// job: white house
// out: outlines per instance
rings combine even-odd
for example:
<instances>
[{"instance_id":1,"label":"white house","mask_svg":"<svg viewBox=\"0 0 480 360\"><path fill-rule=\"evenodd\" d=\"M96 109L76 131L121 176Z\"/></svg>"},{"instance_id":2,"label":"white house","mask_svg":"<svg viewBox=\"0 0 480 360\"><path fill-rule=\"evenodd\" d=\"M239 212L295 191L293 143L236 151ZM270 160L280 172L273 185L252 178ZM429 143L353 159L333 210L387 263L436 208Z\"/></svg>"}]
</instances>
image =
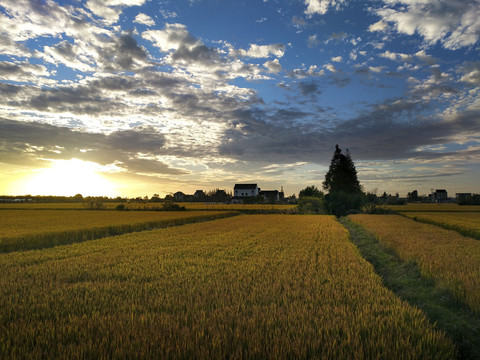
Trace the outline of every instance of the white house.
<instances>
[{"instance_id":1,"label":"white house","mask_svg":"<svg viewBox=\"0 0 480 360\"><path fill-rule=\"evenodd\" d=\"M234 189L234 197L253 197L258 196L260 192L260 188L258 188L257 184L235 184Z\"/></svg>"}]
</instances>

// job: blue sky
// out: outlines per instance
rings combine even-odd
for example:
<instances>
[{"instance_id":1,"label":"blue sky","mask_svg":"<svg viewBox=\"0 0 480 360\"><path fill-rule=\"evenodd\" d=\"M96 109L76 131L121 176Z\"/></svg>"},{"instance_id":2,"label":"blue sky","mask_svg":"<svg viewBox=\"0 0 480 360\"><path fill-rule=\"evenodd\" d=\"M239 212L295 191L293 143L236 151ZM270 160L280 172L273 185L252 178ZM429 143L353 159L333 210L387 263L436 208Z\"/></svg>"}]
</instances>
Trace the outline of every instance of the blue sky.
<instances>
[{"instance_id":1,"label":"blue sky","mask_svg":"<svg viewBox=\"0 0 480 360\"><path fill-rule=\"evenodd\" d=\"M134 196L219 188L230 190L236 182L256 182L264 189L278 189L283 186L288 196L309 185L321 186L336 144L351 151L364 190L404 194L415 189L425 195L435 188L445 188L450 192L480 192L480 86L480 0L378 0L361 2L349 0L247 0L243 1L197 0L156 1L140 0L0 1L0 194L100 194Z\"/></svg>"}]
</instances>

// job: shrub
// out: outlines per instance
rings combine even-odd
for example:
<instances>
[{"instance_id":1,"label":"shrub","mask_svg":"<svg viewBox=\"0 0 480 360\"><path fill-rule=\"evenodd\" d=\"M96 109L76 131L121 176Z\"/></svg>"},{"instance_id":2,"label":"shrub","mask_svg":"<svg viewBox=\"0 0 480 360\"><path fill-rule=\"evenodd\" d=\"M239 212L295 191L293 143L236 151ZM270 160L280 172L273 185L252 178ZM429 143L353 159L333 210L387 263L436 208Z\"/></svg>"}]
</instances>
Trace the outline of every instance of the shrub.
<instances>
[{"instance_id":1,"label":"shrub","mask_svg":"<svg viewBox=\"0 0 480 360\"><path fill-rule=\"evenodd\" d=\"M359 213L361 208L365 203L365 196L362 192L352 193L346 193L341 191L339 192L331 192L325 196L325 209L327 213L337 216L344 216L350 214Z\"/></svg>"},{"instance_id":2,"label":"shrub","mask_svg":"<svg viewBox=\"0 0 480 360\"><path fill-rule=\"evenodd\" d=\"M324 201L322 198L314 197L302 197L299 199L299 203L298 207L299 213L304 214L325 214L324 207Z\"/></svg>"},{"instance_id":3,"label":"shrub","mask_svg":"<svg viewBox=\"0 0 480 360\"><path fill-rule=\"evenodd\" d=\"M165 200L162 206L162 211L184 211L187 209L184 207L174 203L173 201L169 200Z\"/></svg>"}]
</instances>

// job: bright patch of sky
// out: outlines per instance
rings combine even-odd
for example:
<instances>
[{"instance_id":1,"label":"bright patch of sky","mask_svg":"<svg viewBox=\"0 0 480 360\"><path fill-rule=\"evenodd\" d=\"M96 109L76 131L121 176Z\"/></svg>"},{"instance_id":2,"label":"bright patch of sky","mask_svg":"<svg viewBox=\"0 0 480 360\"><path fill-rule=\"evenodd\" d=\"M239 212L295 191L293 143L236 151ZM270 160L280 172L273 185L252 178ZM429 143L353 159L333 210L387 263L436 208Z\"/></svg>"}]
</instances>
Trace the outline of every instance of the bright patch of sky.
<instances>
[{"instance_id":1,"label":"bright patch of sky","mask_svg":"<svg viewBox=\"0 0 480 360\"><path fill-rule=\"evenodd\" d=\"M474 180L480 177L480 63L479 59L480 7L479 0L383 0L364 2L349 0L176 0L158 2L145 0L29 1L0 1L0 172L11 171L4 178L14 182L11 168L22 174L59 161L73 160L94 163L127 196L218 188L231 189L236 182L258 182L263 189L284 186L286 193L297 193L303 187L314 184L320 187L336 143L350 150L366 190L407 193L417 186L420 193L452 184L449 192L480 192ZM14 185L0 182L0 192L14 192ZM127 192L127 182L136 183Z\"/></svg>"}]
</instances>

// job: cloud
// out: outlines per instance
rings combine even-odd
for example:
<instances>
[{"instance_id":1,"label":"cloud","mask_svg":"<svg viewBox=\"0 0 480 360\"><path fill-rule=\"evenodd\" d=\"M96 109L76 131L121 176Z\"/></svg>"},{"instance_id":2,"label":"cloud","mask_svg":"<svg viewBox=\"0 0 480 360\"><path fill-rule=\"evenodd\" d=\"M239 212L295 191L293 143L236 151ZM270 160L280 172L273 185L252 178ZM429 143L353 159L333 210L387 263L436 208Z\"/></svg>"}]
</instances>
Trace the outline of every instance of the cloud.
<instances>
[{"instance_id":1,"label":"cloud","mask_svg":"<svg viewBox=\"0 0 480 360\"><path fill-rule=\"evenodd\" d=\"M19 57L31 57L31 51L27 47L22 44L13 41L11 37L6 35L0 34L0 50L3 55L7 55ZM2 17L6 17L0 12L0 25L2 21ZM1 29L1 24L0 27Z\"/></svg>"},{"instance_id":2,"label":"cloud","mask_svg":"<svg viewBox=\"0 0 480 360\"><path fill-rule=\"evenodd\" d=\"M43 58L47 62L55 64L62 64L73 69L84 71L94 71L94 59L85 54L82 49L66 40L64 40L53 46L44 46L43 53L37 51L36 53L37 57Z\"/></svg>"},{"instance_id":3,"label":"cloud","mask_svg":"<svg viewBox=\"0 0 480 360\"><path fill-rule=\"evenodd\" d=\"M332 41L337 42L344 41L347 37L348 35L344 32L342 30L342 32L330 34L328 38L325 42L326 45Z\"/></svg>"},{"instance_id":4,"label":"cloud","mask_svg":"<svg viewBox=\"0 0 480 360\"><path fill-rule=\"evenodd\" d=\"M115 39L106 46L103 46L101 50L99 60L100 64L107 70L111 71L120 70L130 70L137 66L141 66L147 57L147 53L145 49L139 46L134 37L130 34L124 34Z\"/></svg>"},{"instance_id":5,"label":"cloud","mask_svg":"<svg viewBox=\"0 0 480 360\"><path fill-rule=\"evenodd\" d=\"M427 45L432 46L439 41L446 49L454 50L464 47L473 45L477 42L480 35L480 3L476 0L450 0L446 1L430 0L383 0L384 6L373 11L382 19L375 24L370 26L378 30L380 22L391 24L397 32L409 35L417 33L424 39Z\"/></svg>"},{"instance_id":6,"label":"cloud","mask_svg":"<svg viewBox=\"0 0 480 360\"><path fill-rule=\"evenodd\" d=\"M85 6L96 15L103 18L107 24L112 24L117 22L122 11L122 7L133 6L141 6L146 0L125 0L127 1L119 0L88 0Z\"/></svg>"},{"instance_id":7,"label":"cloud","mask_svg":"<svg viewBox=\"0 0 480 360\"><path fill-rule=\"evenodd\" d=\"M135 17L134 22L148 26L153 26L155 25L155 21L149 16L143 13L140 13Z\"/></svg>"},{"instance_id":8,"label":"cloud","mask_svg":"<svg viewBox=\"0 0 480 360\"><path fill-rule=\"evenodd\" d=\"M314 81L310 81L306 82L299 82L298 86L303 96L310 96L316 94L320 94L321 92L318 87L317 83L316 83Z\"/></svg>"},{"instance_id":9,"label":"cloud","mask_svg":"<svg viewBox=\"0 0 480 360\"><path fill-rule=\"evenodd\" d=\"M461 70L463 74L460 80L464 82L468 83L472 85L480 86L480 61L476 61L478 62L473 62L465 64L461 69Z\"/></svg>"},{"instance_id":10,"label":"cloud","mask_svg":"<svg viewBox=\"0 0 480 360\"><path fill-rule=\"evenodd\" d=\"M316 77L325 75L325 70L323 69L319 69L317 65L311 65L308 69L304 68L299 69L295 69L290 72L289 71L289 76L293 78L301 79L309 77Z\"/></svg>"},{"instance_id":11,"label":"cloud","mask_svg":"<svg viewBox=\"0 0 480 360\"><path fill-rule=\"evenodd\" d=\"M247 57L256 58L267 58L271 56L279 57L283 57L285 50L285 45L281 44L261 45L251 44L249 49L247 50L240 49L233 52L235 56Z\"/></svg>"},{"instance_id":12,"label":"cloud","mask_svg":"<svg viewBox=\"0 0 480 360\"><path fill-rule=\"evenodd\" d=\"M46 77L50 75L46 67L42 65L37 65L26 62L12 62L4 61L0 63L0 80L7 80L17 82L36 82L38 77Z\"/></svg>"},{"instance_id":13,"label":"cloud","mask_svg":"<svg viewBox=\"0 0 480 360\"><path fill-rule=\"evenodd\" d=\"M269 72L273 73L277 73L281 71L282 69L282 67L278 59L273 59L275 60L265 62L264 65L264 66Z\"/></svg>"},{"instance_id":14,"label":"cloud","mask_svg":"<svg viewBox=\"0 0 480 360\"><path fill-rule=\"evenodd\" d=\"M383 32L387 29L388 25L388 24L381 20L371 25L370 25L367 31L374 32L378 31Z\"/></svg>"},{"instance_id":15,"label":"cloud","mask_svg":"<svg viewBox=\"0 0 480 360\"><path fill-rule=\"evenodd\" d=\"M331 72L334 73L338 72L338 71L333 64L325 64L324 67Z\"/></svg>"},{"instance_id":16,"label":"cloud","mask_svg":"<svg viewBox=\"0 0 480 360\"><path fill-rule=\"evenodd\" d=\"M292 24L298 29L299 29L307 25L307 22L301 17L297 16L293 16L292 19Z\"/></svg>"},{"instance_id":17,"label":"cloud","mask_svg":"<svg viewBox=\"0 0 480 360\"><path fill-rule=\"evenodd\" d=\"M429 154L413 151L420 145L444 143L450 141L455 134L466 133L480 130L480 124L474 125L476 114L463 115L449 121L419 121L415 119L414 115L418 109L415 104L400 101L393 104L387 103L374 107L368 112L350 120L337 123L334 127L322 129L315 126L294 130L293 126L278 127L264 115L260 117L255 113L242 113L241 121L245 125L232 128L225 133L227 141L220 146L220 153L235 157L243 158L261 153L263 158L273 162L284 161L311 161L325 165L329 161L333 147L335 143L346 144L357 159L367 160L400 159L422 159L426 157L441 157L446 155L438 154ZM408 122L398 121L409 114L414 120ZM246 128L248 132L242 130Z\"/></svg>"},{"instance_id":18,"label":"cloud","mask_svg":"<svg viewBox=\"0 0 480 360\"><path fill-rule=\"evenodd\" d=\"M279 62L275 61L266 62L263 68L258 64L246 63L242 58L257 58L282 57L285 51L285 45L281 44L261 45L251 44L248 50L236 49L230 44L226 42L220 42L221 47L209 46L205 45L203 41L191 35L185 26L181 24L167 24L163 30L149 30L142 33L142 37L153 42L156 47L166 54L161 61L184 73L191 82L193 77L185 73L193 74L196 82L206 89L211 89L218 92L219 82L240 77L252 80L268 79L265 69L270 73L280 71ZM220 86L234 90L233 86L224 83Z\"/></svg>"},{"instance_id":19,"label":"cloud","mask_svg":"<svg viewBox=\"0 0 480 360\"><path fill-rule=\"evenodd\" d=\"M337 57L332 57L331 60L333 62L342 62L342 56L335 56Z\"/></svg>"},{"instance_id":20,"label":"cloud","mask_svg":"<svg viewBox=\"0 0 480 360\"><path fill-rule=\"evenodd\" d=\"M134 173L165 174L185 174L184 170L172 168L157 160L155 156L163 153L166 141L164 135L149 127L140 127L130 130L117 131L108 135L100 133L90 133L75 131L65 127L59 127L46 124L13 121L0 118L0 141L3 145L0 149L2 161L8 164L26 165L37 166L41 160L68 160L74 158L86 161L91 161L104 165L114 165L118 168ZM145 159L146 154L151 155ZM143 157L138 156L141 152Z\"/></svg>"},{"instance_id":21,"label":"cloud","mask_svg":"<svg viewBox=\"0 0 480 360\"><path fill-rule=\"evenodd\" d=\"M429 65L436 65L436 59L426 53L425 50L421 50L413 54L397 53L387 50L378 56L389 59L393 61L404 62L412 62L416 60L420 60L420 61Z\"/></svg>"},{"instance_id":22,"label":"cloud","mask_svg":"<svg viewBox=\"0 0 480 360\"><path fill-rule=\"evenodd\" d=\"M317 14L324 15L331 8L335 10L340 10L342 6L347 4L347 0L305 0L305 5L307 5L307 9L305 10L305 14L310 15Z\"/></svg>"},{"instance_id":23,"label":"cloud","mask_svg":"<svg viewBox=\"0 0 480 360\"><path fill-rule=\"evenodd\" d=\"M312 48L318 46L320 44L320 40L318 39L317 34L315 34L308 37L308 41L307 42L309 47Z\"/></svg>"},{"instance_id":24,"label":"cloud","mask_svg":"<svg viewBox=\"0 0 480 360\"><path fill-rule=\"evenodd\" d=\"M362 75L373 73L381 73L384 69L386 67L380 66L376 67L370 66L359 66L355 72L355 73L360 74L364 74Z\"/></svg>"},{"instance_id":25,"label":"cloud","mask_svg":"<svg viewBox=\"0 0 480 360\"><path fill-rule=\"evenodd\" d=\"M142 37L147 40L151 41L154 45L162 51L167 52L171 50L177 50L181 46L192 46L196 45L197 41L188 31L185 25L176 23L172 24L167 23L163 30L148 30L142 33Z\"/></svg>"}]
</instances>

